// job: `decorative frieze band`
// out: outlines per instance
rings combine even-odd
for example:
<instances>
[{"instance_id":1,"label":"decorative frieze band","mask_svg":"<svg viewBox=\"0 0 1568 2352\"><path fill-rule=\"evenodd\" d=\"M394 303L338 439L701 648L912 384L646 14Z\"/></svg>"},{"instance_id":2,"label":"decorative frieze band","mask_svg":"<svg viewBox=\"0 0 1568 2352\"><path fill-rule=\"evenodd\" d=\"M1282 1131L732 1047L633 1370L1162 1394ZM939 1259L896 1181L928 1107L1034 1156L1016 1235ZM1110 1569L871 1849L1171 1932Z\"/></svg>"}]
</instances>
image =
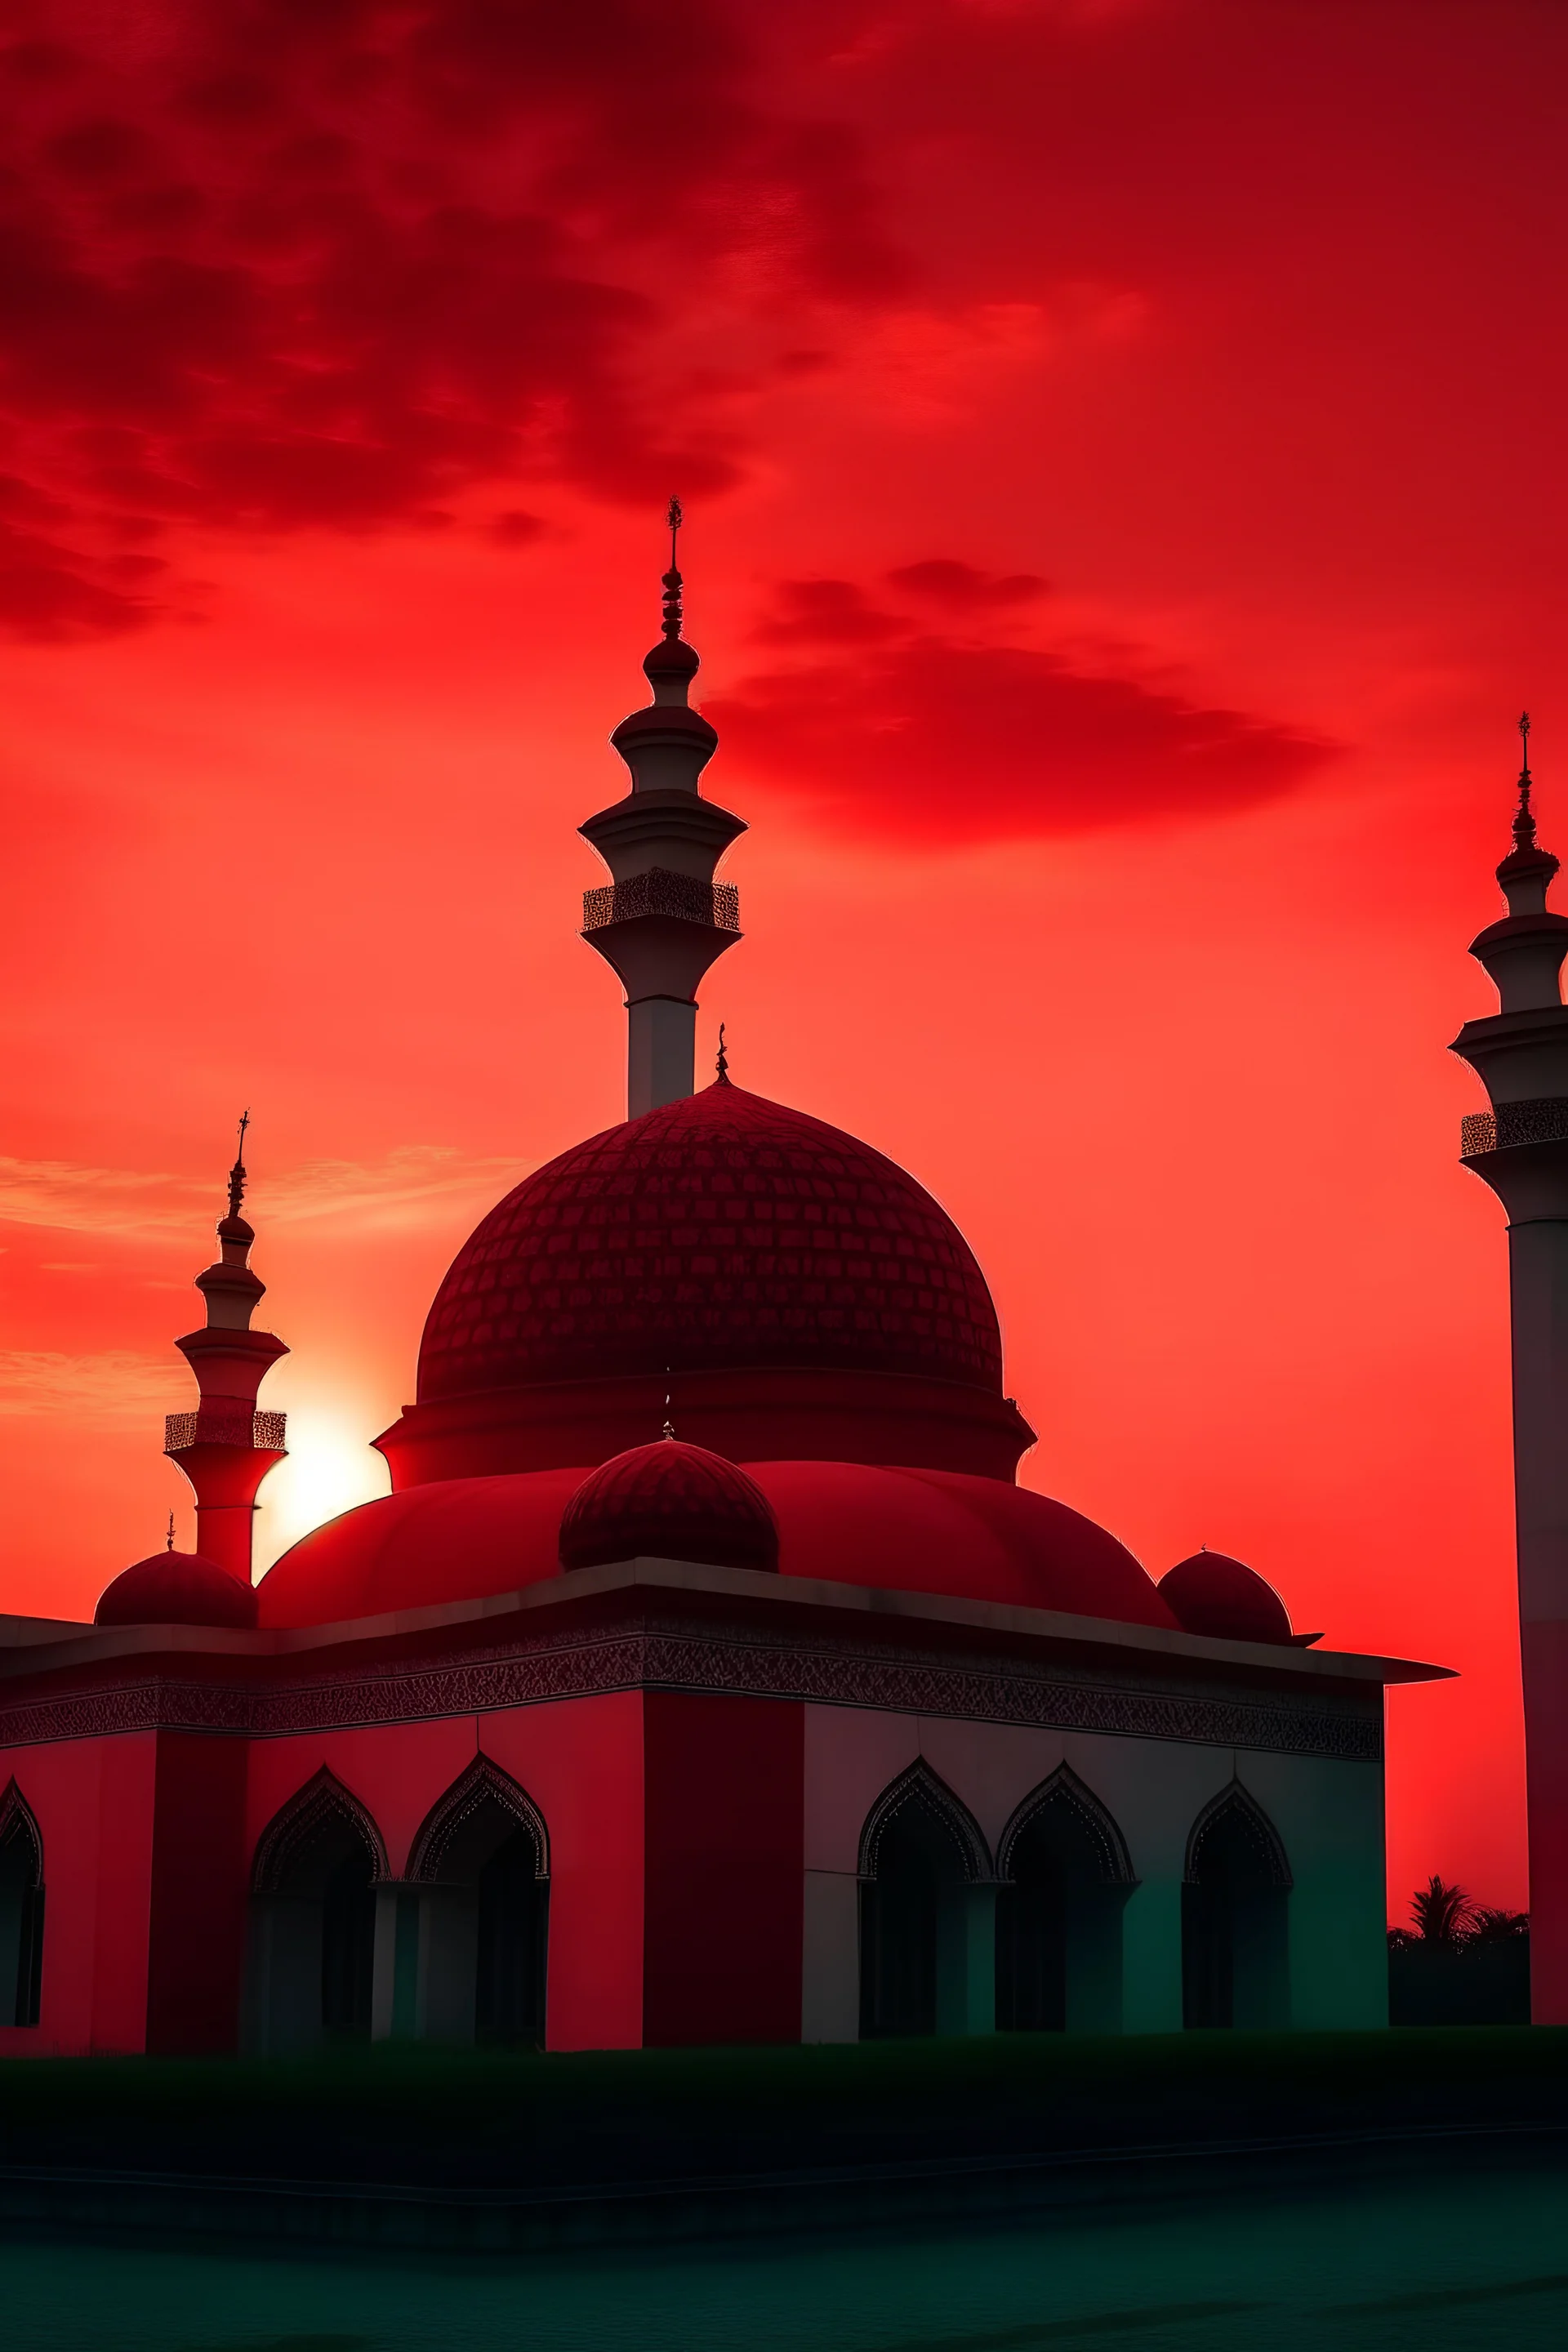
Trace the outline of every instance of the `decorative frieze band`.
<instances>
[{"instance_id":1,"label":"decorative frieze band","mask_svg":"<svg viewBox=\"0 0 1568 2352\"><path fill-rule=\"evenodd\" d=\"M0 1708L0 1747L167 1728L266 1738L476 1714L636 1688L700 1691L1368 1761L1382 1754L1381 1703L1371 1692L1362 1703L1325 1695L1248 1696L1191 1689L1150 1678L1112 1683L1071 1667L992 1657L965 1662L896 1650L828 1646L805 1639L653 1625L622 1633L519 1643L445 1661L277 1684L158 1677L42 1697Z\"/></svg>"}]
</instances>

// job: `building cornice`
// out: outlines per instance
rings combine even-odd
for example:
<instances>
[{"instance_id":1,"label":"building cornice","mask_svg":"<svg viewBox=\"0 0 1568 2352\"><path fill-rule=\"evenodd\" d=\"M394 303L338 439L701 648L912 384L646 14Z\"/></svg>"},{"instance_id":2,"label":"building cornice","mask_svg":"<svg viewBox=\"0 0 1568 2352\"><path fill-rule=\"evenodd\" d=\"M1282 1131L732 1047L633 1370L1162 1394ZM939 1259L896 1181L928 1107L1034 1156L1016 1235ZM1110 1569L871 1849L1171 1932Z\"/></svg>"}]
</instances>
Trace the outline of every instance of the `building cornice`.
<instances>
[{"instance_id":1,"label":"building cornice","mask_svg":"<svg viewBox=\"0 0 1568 2352\"><path fill-rule=\"evenodd\" d=\"M518 1593L321 1627L247 1633L184 1627L83 1628L70 1640L31 1644L0 1661L0 1746L168 1729L260 1738L413 1722L638 1689L706 1692L1371 1760L1381 1752L1381 1685L1442 1674L1407 1662L1276 1649L993 1604L645 1559L573 1573Z\"/></svg>"}]
</instances>

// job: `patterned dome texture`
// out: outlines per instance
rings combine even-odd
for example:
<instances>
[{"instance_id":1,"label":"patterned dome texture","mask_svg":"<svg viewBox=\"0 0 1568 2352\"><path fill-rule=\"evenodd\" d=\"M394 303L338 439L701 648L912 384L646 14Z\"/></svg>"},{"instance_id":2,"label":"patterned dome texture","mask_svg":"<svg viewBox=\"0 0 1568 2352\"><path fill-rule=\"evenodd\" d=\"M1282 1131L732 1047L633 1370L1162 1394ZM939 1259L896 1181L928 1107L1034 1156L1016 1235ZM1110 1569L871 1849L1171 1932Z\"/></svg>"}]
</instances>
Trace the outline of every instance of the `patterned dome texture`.
<instances>
[{"instance_id":1,"label":"patterned dome texture","mask_svg":"<svg viewBox=\"0 0 1568 2352\"><path fill-rule=\"evenodd\" d=\"M563 1569L574 1570L640 1557L663 1558L734 1568L777 1570L779 1552L778 1528L772 1508L757 1484L732 1463L708 1449L668 1438L619 1454L591 1474L570 1500L561 1520L559 1556Z\"/></svg>"},{"instance_id":2,"label":"patterned dome texture","mask_svg":"<svg viewBox=\"0 0 1568 2352\"><path fill-rule=\"evenodd\" d=\"M421 1404L513 1386L672 1372L786 1367L911 1375L1002 1392L1001 1339L994 1307L974 1256L946 1213L903 1171L868 1146L823 1122L722 1082L595 1136L536 1171L496 1206L471 1235L445 1277L426 1321L418 1361Z\"/></svg>"}]
</instances>

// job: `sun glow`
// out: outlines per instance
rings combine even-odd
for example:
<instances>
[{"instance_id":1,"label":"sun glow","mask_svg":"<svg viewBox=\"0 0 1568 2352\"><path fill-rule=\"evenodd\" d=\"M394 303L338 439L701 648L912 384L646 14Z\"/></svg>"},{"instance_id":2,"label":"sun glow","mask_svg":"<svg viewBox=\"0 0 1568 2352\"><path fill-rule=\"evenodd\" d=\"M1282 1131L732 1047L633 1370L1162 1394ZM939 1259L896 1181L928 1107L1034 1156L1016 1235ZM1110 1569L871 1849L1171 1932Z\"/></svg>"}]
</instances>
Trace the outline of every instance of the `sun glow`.
<instances>
[{"instance_id":1,"label":"sun glow","mask_svg":"<svg viewBox=\"0 0 1568 2352\"><path fill-rule=\"evenodd\" d=\"M260 1493L254 1556L258 1571L267 1568L304 1534L357 1505L390 1491L386 1462L369 1446L363 1430L336 1412L307 1406L289 1411L288 1428L289 1456L272 1471Z\"/></svg>"}]
</instances>

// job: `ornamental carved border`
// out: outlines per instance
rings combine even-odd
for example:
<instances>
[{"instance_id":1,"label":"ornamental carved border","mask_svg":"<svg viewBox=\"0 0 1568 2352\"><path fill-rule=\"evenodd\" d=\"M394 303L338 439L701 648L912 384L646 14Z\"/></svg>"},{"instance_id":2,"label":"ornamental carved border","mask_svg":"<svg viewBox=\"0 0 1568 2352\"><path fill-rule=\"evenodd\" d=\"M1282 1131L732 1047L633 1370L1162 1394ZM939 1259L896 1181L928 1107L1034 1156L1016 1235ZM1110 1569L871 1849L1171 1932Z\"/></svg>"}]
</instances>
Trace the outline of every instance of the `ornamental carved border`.
<instances>
[{"instance_id":1,"label":"ornamental carved border","mask_svg":"<svg viewBox=\"0 0 1568 2352\"><path fill-rule=\"evenodd\" d=\"M263 1738L469 1715L640 1688L706 1692L1363 1761L1382 1756L1382 1705L1329 1695L1247 1696L1133 1677L1112 1683L1085 1669L994 1657L961 1661L908 1651L825 1645L818 1640L651 1625L623 1633L520 1642L436 1662L275 1684L155 1677L0 1706L0 1748L165 1728Z\"/></svg>"}]
</instances>

